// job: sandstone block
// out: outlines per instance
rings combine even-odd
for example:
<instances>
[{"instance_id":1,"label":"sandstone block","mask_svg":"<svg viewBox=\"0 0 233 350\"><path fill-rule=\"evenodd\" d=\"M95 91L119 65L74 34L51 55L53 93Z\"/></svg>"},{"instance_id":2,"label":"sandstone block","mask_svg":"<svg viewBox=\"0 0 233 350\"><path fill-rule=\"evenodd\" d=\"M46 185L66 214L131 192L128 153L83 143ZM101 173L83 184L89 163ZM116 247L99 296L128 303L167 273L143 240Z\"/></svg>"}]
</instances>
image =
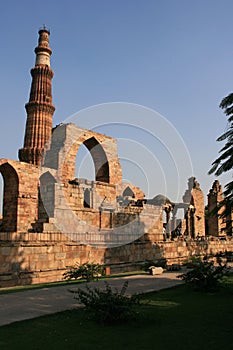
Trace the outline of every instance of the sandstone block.
<instances>
[{"instance_id":1,"label":"sandstone block","mask_svg":"<svg viewBox=\"0 0 233 350\"><path fill-rule=\"evenodd\" d=\"M163 273L163 268L162 267L158 267L152 266L149 268L151 275L159 275Z\"/></svg>"}]
</instances>

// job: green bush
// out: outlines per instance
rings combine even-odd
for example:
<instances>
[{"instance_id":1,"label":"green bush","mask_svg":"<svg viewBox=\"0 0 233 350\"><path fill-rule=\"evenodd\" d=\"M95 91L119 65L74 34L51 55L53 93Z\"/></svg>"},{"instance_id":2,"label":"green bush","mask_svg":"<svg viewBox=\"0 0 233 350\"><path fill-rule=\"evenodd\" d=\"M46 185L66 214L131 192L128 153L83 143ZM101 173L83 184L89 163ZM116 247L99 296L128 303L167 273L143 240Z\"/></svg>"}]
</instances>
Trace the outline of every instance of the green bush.
<instances>
[{"instance_id":1,"label":"green bush","mask_svg":"<svg viewBox=\"0 0 233 350\"><path fill-rule=\"evenodd\" d=\"M105 289L93 288L86 286L86 290L79 289L75 294L75 298L80 303L84 305L87 312L92 315L95 320L99 322L99 321L105 324L109 324L122 323L134 319L136 315L135 306L140 304L139 296L135 295L129 296L125 295L128 285L128 280L123 285L120 291L116 289L113 290L109 284L105 281Z\"/></svg>"},{"instance_id":2,"label":"green bush","mask_svg":"<svg viewBox=\"0 0 233 350\"><path fill-rule=\"evenodd\" d=\"M191 257L190 257L186 260L183 262L183 266L185 266L187 268L192 268L200 263L203 260L199 257L193 256Z\"/></svg>"},{"instance_id":3,"label":"green bush","mask_svg":"<svg viewBox=\"0 0 233 350\"><path fill-rule=\"evenodd\" d=\"M195 260L192 265L188 266L192 269L191 270L179 276L178 277L185 281L186 284L191 286L195 289L205 291L214 291L218 289L220 282L225 275L229 273L226 264L222 264L220 257L217 262L218 266L214 265L214 260L210 260L207 256L203 260L199 259Z\"/></svg>"},{"instance_id":4,"label":"green bush","mask_svg":"<svg viewBox=\"0 0 233 350\"><path fill-rule=\"evenodd\" d=\"M87 262L83 264L76 263L74 266L69 266L67 271L63 274L63 278L67 280L76 279L83 279L87 281L87 282L95 280L98 280L99 277L104 275L104 266L99 264L89 263Z\"/></svg>"}]
</instances>

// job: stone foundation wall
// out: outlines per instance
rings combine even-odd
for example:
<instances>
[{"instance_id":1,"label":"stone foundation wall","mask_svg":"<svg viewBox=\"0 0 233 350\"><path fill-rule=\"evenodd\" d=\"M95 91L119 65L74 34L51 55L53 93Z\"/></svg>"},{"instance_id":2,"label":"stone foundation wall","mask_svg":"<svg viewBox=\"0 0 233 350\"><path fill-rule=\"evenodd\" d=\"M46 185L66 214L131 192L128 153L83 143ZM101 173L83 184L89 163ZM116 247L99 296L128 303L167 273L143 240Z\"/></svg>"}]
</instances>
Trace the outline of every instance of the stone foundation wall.
<instances>
[{"instance_id":1,"label":"stone foundation wall","mask_svg":"<svg viewBox=\"0 0 233 350\"><path fill-rule=\"evenodd\" d=\"M83 263L88 261L93 262L104 263L104 253L105 249L90 247L83 245L78 242L73 242L66 236L60 233L0 233L0 287L59 281L62 280L62 276L65 271L67 266L74 265L75 262Z\"/></svg>"},{"instance_id":2,"label":"stone foundation wall","mask_svg":"<svg viewBox=\"0 0 233 350\"><path fill-rule=\"evenodd\" d=\"M60 233L0 233L0 287L40 283L60 281L67 266L73 265L77 262L82 263L89 261L104 264L110 268L111 273L136 270L147 260L155 260L163 257L167 259L169 264L181 262L191 256L201 256L212 253L214 254L221 251L233 251L233 239L225 241L220 240L210 241L212 240L198 241L191 240L187 241L169 241L156 243L152 243L149 239L149 235L145 235L134 242L115 248L105 248L91 247L80 243L78 239L73 241L68 237Z\"/></svg>"}]
</instances>

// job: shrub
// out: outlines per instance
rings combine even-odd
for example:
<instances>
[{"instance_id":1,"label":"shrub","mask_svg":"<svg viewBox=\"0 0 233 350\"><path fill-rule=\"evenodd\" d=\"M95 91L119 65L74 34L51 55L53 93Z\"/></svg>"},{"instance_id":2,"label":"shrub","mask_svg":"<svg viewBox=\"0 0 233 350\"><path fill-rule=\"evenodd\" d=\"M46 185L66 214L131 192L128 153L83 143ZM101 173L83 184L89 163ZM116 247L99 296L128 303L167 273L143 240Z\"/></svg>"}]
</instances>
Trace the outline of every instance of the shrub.
<instances>
[{"instance_id":1,"label":"shrub","mask_svg":"<svg viewBox=\"0 0 233 350\"><path fill-rule=\"evenodd\" d=\"M116 289L113 290L109 284L105 281L105 289L93 288L86 286L86 291L79 288L75 295L75 299L85 306L86 311L93 316L96 321L100 321L106 324L122 323L128 321L136 317L135 305L139 305L139 297L136 295L129 296L125 295L128 285L128 280L123 285L120 291Z\"/></svg>"},{"instance_id":2,"label":"shrub","mask_svg":"<svg viewBox=\"0 0 233 350\"><path fill-rule=\"evenodd\" d=\"M222 264L221 259L218 259L218 265L215 267L214 262L207 257L203 260L199 259L194 262L192 266L190 265L191 270L179 276L178 277L185 281L186 284L191 286L198 290L209 291L215 291L219 287L219 283L225 274L229 273L226 264Z\"/></svg>"},{"instance_id":3,"label":"shrub","mask_svg":"<svg viewBox=\"0 0 233 350\"><path fill-rule=\"evenodd\" d=\"M197 265L203 260L199 257L194 256L190 257L186 260L183 262L183 266L185 266L185 267L190 269L191 268L195 268L193 267Z\"/></svg>"},{"instance_id":4,"label":"shrub","mask_svg":"<svg viewBox=\"0 0 233 350\"><path fill-rule=\"evenodd\" d=\"M69 266L67 271L63 274L63 278L67 280L76 279L83 279L87 281L87 282L95 280L98 280L99 277L104 275L104 266L99 264L89 263L87 262L83 264L76 263L74 266Z\"/></svg>"}]
</instances>

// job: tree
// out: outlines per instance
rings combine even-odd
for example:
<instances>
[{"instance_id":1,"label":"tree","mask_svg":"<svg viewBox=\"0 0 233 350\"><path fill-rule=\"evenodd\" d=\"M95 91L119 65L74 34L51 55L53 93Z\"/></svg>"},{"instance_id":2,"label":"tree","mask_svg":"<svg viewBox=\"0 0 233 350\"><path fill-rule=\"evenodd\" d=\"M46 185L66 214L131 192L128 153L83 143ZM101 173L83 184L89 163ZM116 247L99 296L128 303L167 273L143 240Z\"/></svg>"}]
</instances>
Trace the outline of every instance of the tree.
<instances>
[{"instance_id":1,"label":"tree","mask_svg":"<svg viewBox=\"0 0 233 350\"><path fill-rule=\"evenodd\" d=\"M228 118L228 123L227 130L221 136L217 138L217 141L225 141L224 147L220 149L219 153L221 154L212 164L212 168L210 169L209 174L214 174L218 176L233 169L233 93L230 93L227 97L223 98L221 102L219 107L223 109L225 114ZM231 212L233 207L233 180L225 185L225 189L223 193L224 195L224 200L220 203L216 209L216 213L222 207L224 207L224 212L220 215L223 217L231 216Z\"/></svg>"}]
</instances>

